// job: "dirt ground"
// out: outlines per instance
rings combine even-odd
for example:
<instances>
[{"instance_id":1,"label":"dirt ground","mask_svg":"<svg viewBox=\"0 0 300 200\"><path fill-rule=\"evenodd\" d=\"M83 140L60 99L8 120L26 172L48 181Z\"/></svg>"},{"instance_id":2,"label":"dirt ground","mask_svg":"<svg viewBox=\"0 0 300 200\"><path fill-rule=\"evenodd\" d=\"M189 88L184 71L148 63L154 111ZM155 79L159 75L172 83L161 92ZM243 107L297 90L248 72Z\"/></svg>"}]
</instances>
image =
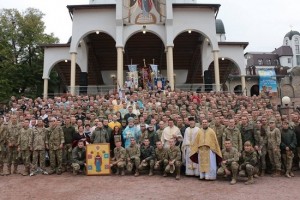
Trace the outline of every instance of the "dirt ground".
<instances>
[{"instance_id":1,"label":"dirt ground","mask_svg":"<svg viewBox=\"0 0 300 200\"><path fill-rule=\"evenodd\" d=\"M283 176L275 178L270 177L269 175L255 179L255 184L251 185L244 185L245 179L239 179L236 185L230 185L228 180L222 179L215 181L202 181L195 177L183 177L177 182L173 176L163 177L157 174L151 177L146 174L136 177L132 175L120 176L113 175L109 176L88 176L80 175L74 176L70 173L64 173L61 175L37 175L32 177L19 175L13 175L0 177L0 199L7 200L14 199L31 200L66 199L78 200L76 199L87 200L112 199L116 200L123 199L169 199L192 200L196 199L215 200L221 199L224 200L234 200L253 199L258 200L279 199L283 200L288 199L299 199L300 171L295 171L295 177L289 179Z\"/></svg>"}]
</instances>

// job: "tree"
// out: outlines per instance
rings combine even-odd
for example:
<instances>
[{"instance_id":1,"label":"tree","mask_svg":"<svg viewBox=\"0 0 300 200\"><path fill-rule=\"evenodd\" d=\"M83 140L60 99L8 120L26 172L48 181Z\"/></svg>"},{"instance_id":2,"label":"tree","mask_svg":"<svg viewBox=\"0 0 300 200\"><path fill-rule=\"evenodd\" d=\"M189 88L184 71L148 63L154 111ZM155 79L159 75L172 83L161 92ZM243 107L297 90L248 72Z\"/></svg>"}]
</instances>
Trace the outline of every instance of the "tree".
<instances>
[{"instance_id":1,"label":"tree","mask_svg":"<svg viewBox=\"0 0 300 200\"><path fill-rule=\"evenodd\" d=\"M42 95L43 82L42 78L43 68L43 50L39 45L59 42L58 38L54 37L53 33L49 34L45 34L45 26L42 20L44 14L37 9L29 8L21 13L15 9L4 9L0 10L0 101L7 99L13 95L19 96L20 95L26 94L26 96L34 97Z\"/></svg>"}]
</instances>

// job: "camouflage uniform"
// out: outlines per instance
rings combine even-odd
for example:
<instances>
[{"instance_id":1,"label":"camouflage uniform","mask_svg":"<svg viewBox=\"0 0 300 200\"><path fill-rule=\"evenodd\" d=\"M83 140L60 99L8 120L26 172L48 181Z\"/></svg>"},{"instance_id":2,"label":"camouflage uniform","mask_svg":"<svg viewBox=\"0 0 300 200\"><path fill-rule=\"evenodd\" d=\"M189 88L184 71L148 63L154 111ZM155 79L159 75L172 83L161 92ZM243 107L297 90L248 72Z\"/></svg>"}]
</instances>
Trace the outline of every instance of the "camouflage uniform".
<instances>
[{"instance_id":1,"label":"camouflage uniform","mask_svg":"<svg viewBox=\"0 0 300 200\"><path fill-rule=\"evenodd\" d=\"M83 168L85 168L86 156L86 151L85 147L81 148L79 148L78 146L76 147L72 150L72 165L71 165L73 169L73 174L76 175L80 169L86 170Z\"/></svg>"},{"instance_id":2,"label":"camouflage uniform","mask_svg":"<svg viewBox=\"0 0 300 200\"><path fill-rule=\"evenodd\" d=\"M32 147L32 129L28 128L22 128L19 135L17 144L19 149L19 155L22 160L25 167L24 173L23 174L24 176L29 175L30 165L30 159Z\"/></svg>"},{"instance_id":3,"label":"camouflage uniform","mask_svg":"<svg viewBox=\"0 0 300 200\"><path fill-rule=\"evenodd\" d=\"M173 173L174 171L174 167L177 174L176 177L177 180L180 179L180 175L181 161L181 152L178 146L173 146L175 147L169 147L171 148L167 149L167 162L164 164L166 165L165 172L164 176L166 176L166 173ZM173 161L174 161L173 165L172 165L168 162Z\"/></svg>"},{"instance_id":4,"label":"camouflage uniform","mask_svg":"<svg viewBox=\"0 0 300 200\"><path fill-rule=\"evenodd\" d=\"M255 137L254 133L255 133L253 125L252 126L249 122L246 126L242 125L240 127L240 131L242 138L242 143L243 145L246 141L250 141L253 146L257 145L257 140L256 142Z\"/></svg>"},{"instance_id":5,"label":"camouflage uniform","mask_svg":"<svg viewBox=\"0 0 300 200\"><path fill-rule=\"evenodd\" d=\"M231 140L232 144L232 146L238 150L238 152L241 152L242 150L243 145L242 144L242 139L241 134L238 128L236 127L233 129L225 128L222 138L222 145L223 147L226 139L227 139Z\"/></svg>"},{"instance_id":6,"label":"camouflage uniform","mask_svg":"<svg viewBox=\"0 0 300 200\"><path fill-rule=\"evenodd\" d=\"M53 174L56 170L57 174L61 174L62 170L62 150L60 147L60 145L64 144L65 140L64 139L64 135L63 131L61 127L57 126L57 127L48 129L48 139L49 147L50 165L51 169L49 173L49 174ZM57 166L56 163L56 159L57 161Z\"/></svg>"},{"instance_id":7,"label":"camouflage uniform","mask_svg":"<svg viewBox=\"0 0 300 200\"><path fill-rule=\"evenodd\" d=\"M274 128L272 131L268 126L267 133L267 141L268 153L272 167L277 171L277 174L280 173L281 169L281 161L280 156L281 158L280 152L281 134L280 130L278 128Z\"/></svg>"},{"instance_id":8,"label":"camouflage uniform","mask_svg":"<svg viewBox=\"0 0 300 200\"><path fill-rule=\"evenodd\" d=\"M256 145L260 148L259 149L258 152L260 160L261 176L265 176L264 175L266 168L266 163L267 145L267 137L266 130L263 128L259 129L255 129L255 133L256 141L258 141Z\"/></svg>"},{"instance_id":9,"label":"camouflage uniform","mask_svg":"<svg viewBox=\"0 0 300 200\"><path fill-rule=\"evenodd\" d=\"M6 142L8 146L8 158L7 162L8 168L8 174L12 173L11 172L11 167L12 163L14 165L14 169L13 173L16 174L17 172L17 168L18 162L17 157L18 159L17 144L18 138L20 133L20 129L19 125L15 124L11 124L7 126Z\"/></svg>"},{"instance_id":10,"label":"camouflage uniform","mask_svg":"<svg viewBox=\"0 0 300 200\"><path fill-rule=\"evenodd\" d=\"M140 149L141 153L141 158L142 162L139 167L140 170L144 169L145 167L149 166L150 168L149 174L150 176L153 175L154 160L155 156L155 152L154 147L149 145L147 148L144 144L142 144ZM144 161L146 162L143 162Z\"/></svg>"},{"instance_id":11,"label":"camouflage uniform","mask_svg":"<svg viewBox=\"0 0 300 200\"><path fill-rule=\"evenodd\" d=\"M92 133L91 138L91 142L94 143L109 143L110 139L109 133L108 133L107 129L103 128L99 128L97 127Z\"/></svg>"},{"instance_id":12,"label":"camouflage uniform","mask_svg":"<svg viewBox=\"0 0 300 200\"><path fill-rule=\"evenodd\" d=\"M159 142L161 140L161 136L162 136L163 129L158 129L156 132L156 134Z\"/></svg>"},{"instance_id":13,"label":"camouflage uniform","mask_svg":"<svg viewBox=\"0 0 300 200\"><path fill-rule=\"evenodd\" d=\"M236 148L233 147L228 151L225 149L222 150L222 155L223 161L227 161L226 163L222 163L220 168L218 169L217 174L220 176L226 175L225 170L227 170L231 171L232 175L232 179L231 184L235 184L236 182L238 170L239 164L238 165L239 157L239 153Z\"/></svg>"},{"instance_id":14,"label":"camouflage uniform","mask_svg":"<svg viewBox=\"0 0 300 200\"><path fill-rule=\"evenodd\" d=\"M32 145L33 151L32 168L32 172L36 171L39 163L40 168L44 171L45 171L45 148L47 144L48 146L47 130L44 128L34 127L36 128L32 129L33 133L33 140Z\"/></svg>"},{"instance_id":15,"label":"camouflage uniform","mask_svg":"<svg viewBox=\"0 0 300 200\"><path fill-rule=\"evenodd\" d=\"M69 170L67 169L70 167L72 158L72 147L74 135L76 134L75 129L74 127L70 125L71 126L63 126L62 128L64 135L65 142L63 148L63 159L62 161L63 171Z\"/></svg>"},{"instance_id":16,"label":"camouflage uniform","mask_svg":"<svg viewBox=\"0 0 300 200\"><path fill-rule=\"evenodd\" d=\"M138 168L140 164L140 149L139 145L135 144L136 145L129 144L131 145L127 148L126 149L127 165L127 169L128 171L132 171L133 166L135 166L136 170L136 175L138 175Z\"/></svg>"},{"instance_id":17,"label":"camouflage uniform","mask_svg":"<svg viewBox=\"0 0 300 200\"><path fill-rule=\"evenodd\" d=\"M117 169L116 175L117 174L118 176L120 169L121 171L121 175L125 175L124 168L125 168L126 158L126 152L125 148L121 147L116 147L114 150L114 158L112 158L112 162L111 166L113 167L114 165Z\"/></svg>"},{"instance_id":18,"label":"camouflage uniform","mask_svg":"<svg viewBox=\"0 0 300 200\"><path fill-rule=\"evenodd\" d=\"M211 128L215 131L217 138L220 148L221 149L223 149L223 144L222 139L225 128L225 126L223 125L215 126L217 125L212 125Z\"/></svg>"},{"instance_id":19,"label":"camouflage uniform","mask_svg":"<svg viewBox=\"0 0 300 200\"><path fill-rule=\"evenodd\" d=\"M163 148L161 149L156 148L155 151L155 164L154 169L157 170L163 171L165 169L166 165L167 162L168 164L167 155L167 150Z\"/></svg>"},{"instance_id":20,"label":"camouflage uniform","mask_svg":"<svg viewBox=\"0 0 300 200\"><path fill-rule=\"evenodd\" d=\"M7 126L8 125L2 124L0 127L0 175L4 175L3 172L4 162L6 151L6 138L7 130L6 132Z\"/></svg>"},{"instance_id":21,"label":"camouflage uniform","mask_svg":"<svg viewBox=\"0 0 300 200\"><path fill-rule=\"evenodd\" d=\"M244 151L242 153L240 159L240 170L239 175L242 176L248 176L248 181L244 184L250 184L254 183L253 179L253 175L257 173L258 171L258 159L256 151L252 149L252 150L248 152Z\"/></svg>"},{"instance_id":22,"label":"camouflage uniform","mask_svg":"<svg viewBox=\"0 0 300 200\"><path fill-rule=\"evenodd\" d=\"M282 158L284 166L286 170L286 176L290 178L290 174L292 174L291 169L292 171L292 166L294 155L293 151L296 149L297 143L296 135L293 129L287 128L289 129L282 129L281 136L281 142L280 146L282 154ZM285 150L288 146L289 150Z\"/></svg>"}]
</instances>

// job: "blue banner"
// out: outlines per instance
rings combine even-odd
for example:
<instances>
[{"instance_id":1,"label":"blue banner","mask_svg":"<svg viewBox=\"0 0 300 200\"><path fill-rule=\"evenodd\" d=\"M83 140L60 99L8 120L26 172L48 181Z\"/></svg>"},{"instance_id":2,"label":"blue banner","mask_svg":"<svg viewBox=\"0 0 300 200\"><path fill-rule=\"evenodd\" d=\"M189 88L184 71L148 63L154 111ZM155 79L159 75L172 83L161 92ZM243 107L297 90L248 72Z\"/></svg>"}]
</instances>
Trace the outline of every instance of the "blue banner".
<instances>
[{"instance_id":1,"label":"blue banner","mask_svg":"<svg viewBox=\"0 0 300 200\"><path fill-rule=\"evenodd\" d=\"M258 68L259 82L259 87L260 93L262 96L273 97L277 96L277 83L276 74L274 68L260 68L259 70Z\"/></svg>"}]
</instances>

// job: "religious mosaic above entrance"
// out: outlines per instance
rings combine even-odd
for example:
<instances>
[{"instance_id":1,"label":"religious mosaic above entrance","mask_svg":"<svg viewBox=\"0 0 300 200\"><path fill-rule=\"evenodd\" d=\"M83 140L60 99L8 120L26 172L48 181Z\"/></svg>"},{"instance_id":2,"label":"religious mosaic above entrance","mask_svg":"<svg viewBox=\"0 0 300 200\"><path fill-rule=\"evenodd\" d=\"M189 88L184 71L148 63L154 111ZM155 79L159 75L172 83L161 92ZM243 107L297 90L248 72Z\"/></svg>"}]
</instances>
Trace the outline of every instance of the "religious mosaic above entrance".
<instances>
[{"instance_id":1,"label":"religious mosaic above entrance","mask_svg":"<svg viewBox=\"0 0 300 200\"><path fill-rule=\"evenodd\" d=\"M123 18L124 24L162 24L165 22L166 4L166 0L123 0Z\"/></svg>"}]
</instances>

